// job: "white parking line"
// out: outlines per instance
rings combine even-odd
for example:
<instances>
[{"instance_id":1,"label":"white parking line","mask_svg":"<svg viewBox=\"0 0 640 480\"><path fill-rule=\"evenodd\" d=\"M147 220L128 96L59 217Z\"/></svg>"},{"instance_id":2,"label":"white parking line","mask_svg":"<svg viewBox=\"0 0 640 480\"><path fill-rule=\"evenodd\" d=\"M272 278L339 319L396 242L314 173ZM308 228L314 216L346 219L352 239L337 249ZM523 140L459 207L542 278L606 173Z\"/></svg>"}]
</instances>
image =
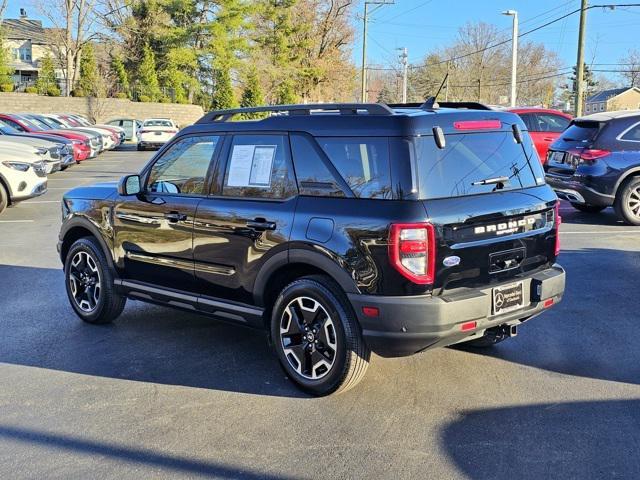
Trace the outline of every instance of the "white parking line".
<instances>
[{"instance_id":1,"label":"white parking line","mask_svg":"<svg viewBox=\"0 0 640 480\"><path fill-rule=\"evenodd\" d=\"M22 202L23 205L34 204L40 204L55 203L59 203L62 201L60 200L54 200L50 201L30 201Z\"/></svg>"},{"instance_id":2,"label":"white parking line","mask_svg":"<svg viewBox=\"0 0 640 480\"><path fill-rule=\"evenodd\" d=\"M33 220L0 220L0 223L32 223L35 221Z\"/></svg>"},{"instance_id":3,"label":"white parking line","mask_svg":"<svg viewBox=\"0 0 640 480\"><path fill-rule=\"evenodd\" d=\"M640 235L640 229L638 230L632 230L600 231L561 231L561 234L590 234L588 235L597 234L601 234L614 235L623 233L626 234L636 234Z\"/></svg>"}]
</instances>

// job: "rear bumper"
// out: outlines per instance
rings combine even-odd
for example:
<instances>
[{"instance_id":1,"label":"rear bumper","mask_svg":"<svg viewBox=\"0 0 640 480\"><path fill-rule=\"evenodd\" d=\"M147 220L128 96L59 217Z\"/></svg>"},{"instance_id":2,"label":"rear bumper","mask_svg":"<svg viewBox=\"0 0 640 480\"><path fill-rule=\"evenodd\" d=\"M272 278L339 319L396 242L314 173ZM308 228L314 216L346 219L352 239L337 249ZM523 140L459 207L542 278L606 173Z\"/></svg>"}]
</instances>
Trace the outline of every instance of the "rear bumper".
<instances>
[{"instance_id":1,"label":"rear bumper","mask_svg":"<svg viewBox=\"0 0 640 480\"><path fill-rule=\"evenodd\" d=\"M550 268L512 281L524 281L524 298L531 303L520 309L506 314L492 315L492 288L496 286L480 289L467 289L463 291L436 297L431 296L397 297L350 294L348 296L361 325L364 338L371 350L383 357L397 357L410 355L429 348L444 346L480 337L487 328L507 324L517 324L534 316L546 309L544 302L553 299L553 304L560 301L563 295L565 286L565 270L557 264ZM365 316L362 309L365 305L379 308L379 316L374 318ZM476 321L475 328L462 332L460 326L464 323Z\"/></svg>"},{"instance_id":2,"label":"rear bumper","mask_svg":"<svg viewBox=\"0 0 640 480\"><path fill-rule=\"evenodd\" d=\"M559 198L569 201L573 203L584 204L607 207L612 206L615 200L614 196L600 192L593 188L588 186L572 177L563 177L554 175L547 173L545 178L547 183L553 188Z\"/></svg>"}]
</instances>

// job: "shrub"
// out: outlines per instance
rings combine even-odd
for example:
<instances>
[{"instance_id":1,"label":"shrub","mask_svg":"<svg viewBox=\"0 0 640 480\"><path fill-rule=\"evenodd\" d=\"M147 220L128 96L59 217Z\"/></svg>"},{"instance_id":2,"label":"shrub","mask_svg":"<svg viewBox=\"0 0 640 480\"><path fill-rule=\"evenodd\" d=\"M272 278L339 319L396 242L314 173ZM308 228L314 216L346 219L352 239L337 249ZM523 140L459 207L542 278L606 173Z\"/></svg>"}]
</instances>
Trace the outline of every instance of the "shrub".
<instances>
[{"instance_id":1,"label":"shrub","mask_svg":"<svg viewBox=\"0 0 640 480\"><path fill-rule=\"evenodd\" d=\"M151 102L151 97L147 95L139 95L138 100L139 102L143 102L146 103Z\"/></svg>"},{"instance_id":2,"label":"shrub","mask_svg":"<svg viewBox=\"0 0 640 480\"><path fill-rule=\"evenodd\" d=\"M46 93L47 96L56 97L61 95L61 91L59 87L55 86L51 86L47 88Z\"/></svg>"},{"instance_id":3,"label":"shrub","mask_svg":"<svg viewBox=\"0 0 640 480\"><path fill-rule=\"evenodd\" d=\"M164 95L160 97L158 101L160 102L158 103L171 103L171 99L168 96Z\"/></svg>"},{"instance_id":4,"label":"shrub","mask_svg":"<svg viewBox=\"0 0 640 480\"><path fill-rule=\"evenodd\" d=\"M14 85L11 83L5 83L1 85L0 86L0 91L5 92L12 92L14 89Z\"/></svg>"},{"instance_id":5,"label":"shrub","mask_svg":"<svg viewBox=\"0 0 640 480\"><path fill-rule=\"evenodd\" d=\"M128 97L128 95L126 93L122 92L117 92L114 96L114 98L121 99L127 99Z\"/></svg>"},{"instance_id":6,"label":"shrub","mask_svg":"<svg viewBox=\"0 0 640 480\"><path fill-rule=\"evenodd\" d=\"M76 88L71 91L71 96L74 97L85 97L85 95L84 91L80 88Z\"/></svg>"},{"instance_id":7,"label":"shrub","mask_svg":"<svg viewBox=\"0 0 640 480\"><path fill-rule=\"evenodd\" d=\"M25 93L30 94L37 94L38 92L37 88L33 86L30 86L25 88Z\"/></svg>"}]
</instances>

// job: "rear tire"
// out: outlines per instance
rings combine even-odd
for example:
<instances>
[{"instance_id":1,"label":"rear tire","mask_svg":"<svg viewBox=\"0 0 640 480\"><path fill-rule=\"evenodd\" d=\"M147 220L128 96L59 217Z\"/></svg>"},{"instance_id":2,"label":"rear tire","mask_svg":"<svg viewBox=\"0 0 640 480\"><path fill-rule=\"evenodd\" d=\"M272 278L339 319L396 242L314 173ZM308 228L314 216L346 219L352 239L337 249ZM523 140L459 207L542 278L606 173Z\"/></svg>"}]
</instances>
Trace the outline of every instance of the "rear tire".
<instances>
[{"instance_id":1,"label":"rear tire","mask_svg":"<svg viewBox=\"0 0 640 480\"><path fill-rule=\"evenodd\" d=\"M639 226L640 224L640 177L635 176L628 179L619 187L614 204L614 208L619 218L628 225Z\"/></svg>"},{"instance_id":2,"label":"rear tire","mask_svg":"<svg viewBox=\"0 0 640 480\"><path fill-rule=\"evenodd\" d=\"M272 311L271 326L271 338L281 365L289 377L299 388L308 393L319 396L345 392L356 385L364 376L370 360L370 351L363 340L359 325L351 306L340 288L329 277L315 275L302 278L291 283L284 288L276 300Z\"/></svg>"},{"instance_id":3,"label":"rear tire","mask_svg":"<svg viewBox=\"0 0 640 480\"><path fill-rule=\"evenodd\" d=\"M586 204L571 203L572 206L577 210L586 213L599 213L608 207L603 206L599 206Z\"/></svg>"},{"instance_id":4,"label":"rear tire","mask_svg":"<svg viewBox=\"0 0 640 480\"><path fill-rule=\"evenodd\" d=\"M9 198L8 193L6 189L2 183L0 183L0 214L6 209L9 204Z\"/></svg>"},{"instance_id":5,"label":"rear tire","mask_svg":"<svg viewBox=\"0 0 640 480\"><path fill-rule=\"evenodd\" d=\"M114 278L102 249L96 240L90 236L79 239L70 247L66 257L64 267L66 292L72 307L76 313L83 321L93 324L107 324L116 319L122 312L126 303L126 298L115 291Z\"/></svg>"}]
</instances>

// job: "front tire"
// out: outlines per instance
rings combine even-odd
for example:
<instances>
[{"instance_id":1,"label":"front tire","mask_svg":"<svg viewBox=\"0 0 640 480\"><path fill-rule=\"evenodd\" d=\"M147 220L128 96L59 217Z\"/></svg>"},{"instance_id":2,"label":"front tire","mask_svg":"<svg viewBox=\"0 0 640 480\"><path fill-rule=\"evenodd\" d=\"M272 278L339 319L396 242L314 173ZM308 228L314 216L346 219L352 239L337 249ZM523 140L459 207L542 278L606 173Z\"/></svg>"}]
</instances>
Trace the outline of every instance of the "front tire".
<instances>
[{"instance_id":1,"label":"front tire","mask_svg":"<svg viewBox=\"0 0 640 480\"><path fill-rule=\"evenodd\" d=\"M363 378L369 363L370 351L363 340L359 325L350 305L343 292L330 278L322 276L309 276L295 281L286 286L277 298L272 312L271 325L271 336L277 355L284 370L297 386L308 393L319 396L345 392L354 386Z\"/></svg>"},{"instance_id":2,"label":"front tire","mask_svg":"<svg viewBox=\"0 0 640 480\"><path fill-rule=\"evenodd\" d=\"M0 214L6 209L9 203L9 198L8 193L3 184L1 182L0 184Z\"/></svg>"},{"instance_id":3,"label":"front tire","mask_svg":"<svg viewBox=\"0 0 640 480\"><path fill-rule=\"evenodd\" d=\"M599 206L586 204L571 203L572 206L577 210L581 212L588 213L598 213L603 211L607 207L603 206Z\"/></svg>"},{"instance_id":4,"label":"front tire","mask_svg":"<svg viewBox=\"0 0 640 480\"><path fill-rule=\"evenodd\" d=\"M629 225L640 226L640 177L631 177L621 185L617 193L614 206L616 213L622 221Z\"/></svg>"},{"instance_id":5,"label":"front tire","mask_svg":"<svg viewBox=\"0 0 640 480\"><path fill-rule=\"evenodd\" d=\"M113 275L101 247L94 238L86 237L78 240L71 246L67 254L64 267L66 292L72 307L76 313L83 321L93 324L107 324L116 319L124 309L127 298L115 292Z\"/></svg>"}]
</instances>

